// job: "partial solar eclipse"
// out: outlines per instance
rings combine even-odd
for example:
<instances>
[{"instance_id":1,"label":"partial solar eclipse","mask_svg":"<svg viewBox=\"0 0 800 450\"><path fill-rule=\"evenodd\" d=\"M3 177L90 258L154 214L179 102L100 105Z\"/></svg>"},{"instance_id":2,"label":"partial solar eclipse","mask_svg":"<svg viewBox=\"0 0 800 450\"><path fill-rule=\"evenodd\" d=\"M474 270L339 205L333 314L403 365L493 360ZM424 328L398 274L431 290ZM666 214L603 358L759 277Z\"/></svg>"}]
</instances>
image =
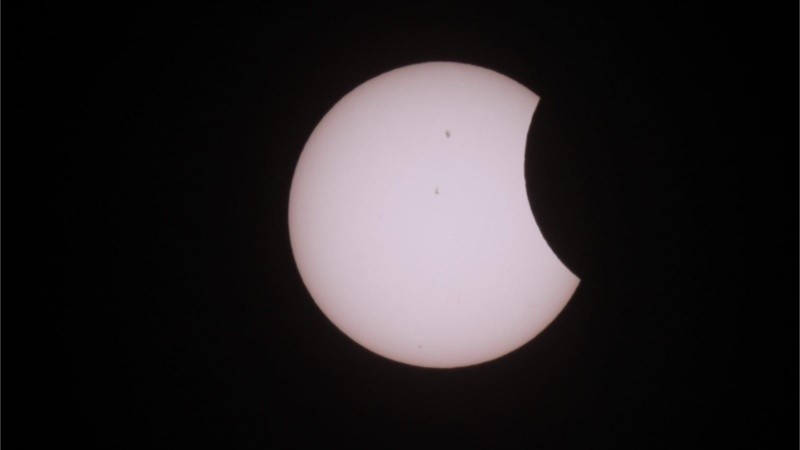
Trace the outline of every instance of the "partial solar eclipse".
<instances>
[{"instance_id":1,"label":"partial solar eclipse","mask_svg":"<svg viewBox=\"0 0 800 450\"><path fill-rule=\"evenodd\" d=\"M332 323L361 346L391 360L416 366L446 368L474 365L501 357L530 341L554 320L572 296L580 281L556 256L540 233L528 202L524 172L526 137L539 97L524 86L503 75L478 66L449 62L428 62L395 69L364 82L336 103L311 133L297 163L289 198L289 227L292 250L303 281L316 304Z\"/></svg>"}]
</instances>

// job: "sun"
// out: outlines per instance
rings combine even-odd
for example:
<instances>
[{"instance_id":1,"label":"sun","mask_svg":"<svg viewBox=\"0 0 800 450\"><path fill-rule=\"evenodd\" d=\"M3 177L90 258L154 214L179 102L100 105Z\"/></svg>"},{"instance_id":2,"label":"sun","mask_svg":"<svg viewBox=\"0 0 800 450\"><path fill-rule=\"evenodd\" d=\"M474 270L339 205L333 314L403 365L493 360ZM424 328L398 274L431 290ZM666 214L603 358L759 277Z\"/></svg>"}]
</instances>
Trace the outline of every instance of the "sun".
<instances>
[{"instance_id":1,"label":"sun","mask_svg":"<svg viewBox=\"0 0 800 450\"><path fill-rule=\"evenodd\" d=\"M530 341L559 314L576 289L580 280L564 266L546 243L530 210L523 173L527 133L539 98L527 88L502 74L477 66L451 62L430 62L398 68L363 83L335 104L311 134L299 158L290 190L289 223L292 250L302 279L319 308L341 331L370 351L399 362L418 366L446 368L478 364L503 356Z\"/></svg>"}]
</instances>

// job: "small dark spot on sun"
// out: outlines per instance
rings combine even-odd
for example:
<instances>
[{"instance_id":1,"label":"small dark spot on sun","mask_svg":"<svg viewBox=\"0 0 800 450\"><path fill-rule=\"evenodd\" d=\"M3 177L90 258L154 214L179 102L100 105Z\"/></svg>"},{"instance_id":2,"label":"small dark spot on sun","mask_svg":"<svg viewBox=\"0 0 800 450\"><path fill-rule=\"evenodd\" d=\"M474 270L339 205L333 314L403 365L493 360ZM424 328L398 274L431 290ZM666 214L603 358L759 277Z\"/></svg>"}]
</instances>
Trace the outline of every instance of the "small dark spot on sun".
<instances>
[{"instance_id":1,"label":"small dark spot on sun","mask_svg":"<svg viewBox=\"0 0 800 450\"><path fill-rule=\"evenodd\" d=\"M435 194L437 195L439 194L439 190L438 185L435 189Z\"/></svg>"},{"instance_id":2,"label":"small dark spot on sun","mask_svg":"<svg viewBox=\"0 0 800 450\"><path fill-rule=\"evenodd\" d=\"M420 345L416 346L421 349L423 347Z\"/></svg>"},{"instance_id":3,"label":"small dark spot on sun","mask_svg":"<svg viewBox=\"0 0 800 450\"><path fill-rule=\"evenodd\" d=\"M447 130L445 132L447 138L451 137L450 136L450 132L451 131Z\"/></svg>"}]
</instances>

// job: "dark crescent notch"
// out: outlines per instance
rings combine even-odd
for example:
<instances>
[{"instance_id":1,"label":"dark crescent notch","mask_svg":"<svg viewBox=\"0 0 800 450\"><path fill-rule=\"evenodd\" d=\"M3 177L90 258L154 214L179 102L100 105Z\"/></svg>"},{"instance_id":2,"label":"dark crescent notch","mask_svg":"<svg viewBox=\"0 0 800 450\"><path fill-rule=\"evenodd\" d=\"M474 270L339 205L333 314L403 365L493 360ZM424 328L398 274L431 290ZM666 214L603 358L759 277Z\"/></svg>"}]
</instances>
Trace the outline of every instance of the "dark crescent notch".
<instances>
[{"instance_id":1,"label":"dark crescent notch","mask_svg":"<svg viewBox=\"0 0 800 450\"><path fill-rule=\"evenodd\" d=\"M583 280L589 269L588 265L593 265L592 258L591 244L587 242L587 229L593 226L586 221L582 212L583 204L586 194L583 189L584 185L576 170L575 158L579 151L572 142L563 135L566 130L564 120L546 99L541 99L534 113L527 134L525 156L525 173L527 197L535 220L544 238L557 257L577 276Z\"/></svg>"}]
</instances>

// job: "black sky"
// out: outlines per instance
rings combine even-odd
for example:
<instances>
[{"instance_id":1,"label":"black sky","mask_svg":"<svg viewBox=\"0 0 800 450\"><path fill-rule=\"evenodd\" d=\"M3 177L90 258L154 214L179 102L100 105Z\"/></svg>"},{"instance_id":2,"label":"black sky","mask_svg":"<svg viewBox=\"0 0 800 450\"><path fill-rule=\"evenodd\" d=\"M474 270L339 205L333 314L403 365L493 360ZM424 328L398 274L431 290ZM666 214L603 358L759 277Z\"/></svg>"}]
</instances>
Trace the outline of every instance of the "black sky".
<instances>
[{"instance_id":1,"label":"black sky","mask_svg":"<svg viewBox=\"0 0 800 450\"><path fill-rule=\"evenodd\" d=\"M798 10L682 5L520 7L396 3L392 7L299 4L255 7L71 6L4 5L2 21L3 443L10 448L47 448L57 442L91 448L430 448L773 448L798 436L798 45ZM308 135L334 102L365 80L399 66L431 60L459 61L487 67L518 80L542 97L529 134L526 170L530 200L543 233L566 264L582 278L581 287L558 319L535 340L504 358L475 367L445 371L414 368L377 357L343 336L317 309L300 280L288 242L287 203L293 168Z\"/></svg>"}]
</instances>

